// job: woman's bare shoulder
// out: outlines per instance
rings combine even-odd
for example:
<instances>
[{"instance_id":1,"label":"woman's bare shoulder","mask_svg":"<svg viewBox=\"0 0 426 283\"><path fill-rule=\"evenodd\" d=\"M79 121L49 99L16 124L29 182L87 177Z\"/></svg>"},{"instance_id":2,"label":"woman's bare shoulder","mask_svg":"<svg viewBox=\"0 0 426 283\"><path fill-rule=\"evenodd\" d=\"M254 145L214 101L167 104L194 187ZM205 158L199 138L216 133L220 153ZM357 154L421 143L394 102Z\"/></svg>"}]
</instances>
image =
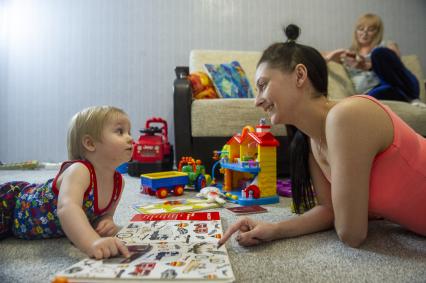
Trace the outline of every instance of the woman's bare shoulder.
<instances>
[{"instance_id":1,"label":"woman's bare shoulder","mask_svg":"<svg viewBox=\"0 0 426 283\"><path fill-rule=\"evenodd\" d=\"M351 97L337 102L330 110L326 120L326 128L328 133L342 134L346 133L351 135L356 135L360 138L364 137L372 142L375 140L378 147L383 148L387 147L392 142L393 136L393 127L392 120L383 108L375 102L369 99L361 97Z\"/></svg>"},{"instance_id":2,"label":"woman's bare shoulder","mask_svg":"<svg viewBox=\"0 0 426 283\"><path fill-rule=\"evenodd\" d=\"M388 116L383 108L377 103L367 98L360 96L352 96L354 97L347 98L337 101L334 105L330 110L330 115L335 115L342 118L347 117L358 117L361 119L378 115L381 116L386 117Z\"/></svg>"}]
</instances>

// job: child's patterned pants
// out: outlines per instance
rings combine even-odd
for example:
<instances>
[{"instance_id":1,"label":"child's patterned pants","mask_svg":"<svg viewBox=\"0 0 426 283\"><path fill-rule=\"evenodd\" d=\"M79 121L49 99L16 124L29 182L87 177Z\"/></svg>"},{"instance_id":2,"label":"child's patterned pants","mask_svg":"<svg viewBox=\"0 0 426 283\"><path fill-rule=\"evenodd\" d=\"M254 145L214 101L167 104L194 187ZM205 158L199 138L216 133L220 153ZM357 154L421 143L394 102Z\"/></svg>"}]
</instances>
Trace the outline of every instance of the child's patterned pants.
<instances>
[{"instance_id":1,"label":"child's patterned pants","mask_svg":"<svg viewBox=\"0 0 426 283\"><path fill-rule=\"evenodd\" d=\"M0 184L0 239L5 238L11 234L13 222L13 216L16 200L16 196L21 192L23 188L30 184L26 182L16 181Z\"/></svg>"}]
</instances>

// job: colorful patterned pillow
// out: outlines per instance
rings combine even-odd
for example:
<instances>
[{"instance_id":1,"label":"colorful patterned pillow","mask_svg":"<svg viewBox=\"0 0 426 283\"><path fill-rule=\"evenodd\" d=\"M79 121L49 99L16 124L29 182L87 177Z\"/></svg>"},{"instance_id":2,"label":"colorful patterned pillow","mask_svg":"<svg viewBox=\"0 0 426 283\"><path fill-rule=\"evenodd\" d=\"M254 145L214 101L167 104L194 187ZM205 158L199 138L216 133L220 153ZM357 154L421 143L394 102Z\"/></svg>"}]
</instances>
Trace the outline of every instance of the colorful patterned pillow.
<instances>
[{"instance_id":1,"label":"colorful patterned pillow","mask_svg":"<svg viewBox=\"0 0 426 283\"><path fill-rule=\"evenodd\" d=\"M229 64L220 64L216 65L210 64L205 64L205 67L208 72L219 95L223 98L253 98L254 94L247 77L243 69L238 61L233 61Z\"/></svg>"},{"instance_id":2,"label":"colorful patterned pillow","mask_svg":"<svg viewBox=\"0 0 426 283\"><path fill-rule=\"evenodd\" d=\"M206 99L217 98L219 97L216 91L212 82L207 74L203 72L193 72L187 77L191 85L193 97L195 99Z\"/></svg>"}]
</instances>

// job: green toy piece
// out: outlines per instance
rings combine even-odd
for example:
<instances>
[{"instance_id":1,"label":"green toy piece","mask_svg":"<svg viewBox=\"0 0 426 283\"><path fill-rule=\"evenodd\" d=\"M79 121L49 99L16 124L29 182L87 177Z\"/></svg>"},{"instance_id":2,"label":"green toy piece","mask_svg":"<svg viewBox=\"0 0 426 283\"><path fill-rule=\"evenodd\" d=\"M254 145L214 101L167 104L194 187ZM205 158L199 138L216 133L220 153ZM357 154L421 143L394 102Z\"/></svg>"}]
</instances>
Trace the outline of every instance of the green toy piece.
<instances>
[{"instance_id":1,"label":"green toy piece","mask_svg":"<svg viewBox=\"0 0 426 283\"><path fill-rule=\"evenodd\" d=\"M40 165L38 161L36 160L32 160L23 162L16 163L12 163L0 164L0 170L22 170L26 169L27 170L31 170L39 168Z\"/></svg>"},{"instance_id":2,"label":"green toy piece","mask_svg":"<svg viewBox=\"0 0 426 283\"><path fill-rule=\"evenodd\" d=\"M202 165L200 160L195 160L191 157L182 157L181 161L179 162L178 171L187 173L189 178L189 182L188 186L194 187L195 191L199 191L203 188L211 184L211 179L210 175L206 174L205 167L206 166Z\"/></svg>"}]
</instances>

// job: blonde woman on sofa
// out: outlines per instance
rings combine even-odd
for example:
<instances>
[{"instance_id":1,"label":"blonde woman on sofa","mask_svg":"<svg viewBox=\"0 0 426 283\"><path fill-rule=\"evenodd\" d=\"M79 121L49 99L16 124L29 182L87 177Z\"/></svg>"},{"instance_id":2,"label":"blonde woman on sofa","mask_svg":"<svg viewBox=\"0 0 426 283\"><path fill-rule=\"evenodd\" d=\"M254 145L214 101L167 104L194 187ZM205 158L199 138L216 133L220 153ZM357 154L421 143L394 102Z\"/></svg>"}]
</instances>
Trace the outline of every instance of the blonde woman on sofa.
<instances>
[{"instance_id":1,"label":"blonde woman on sofa","mask_svg":"<svg viewBox=\"0 0 426 283\"><path fill-rule=\"evenodd\" d=\"M357 20L353 34L352 44L349 49L339 49L322 54L327 61L332 61L343 64L354 85L356 93L365 93L378 99L391 100L410 102L414 105L422 107L426 107L424 103L419 100L419 83L417 79L403 64L400 59L400 51L397 45L393 42L383 40L384 27L381 18L377 15L369 13L363 15Z\"/></svg>"},{"instance_id":2,"label":"blonde woman on sofa","mask_svg":"<svg viewBox=\"0 0 426 283\"><path fill-rule=\"evenodd\" d=\"M256 106L261 107L269 114L272 124L286 124L291 142L290 150L291 176L293 188L293 203L298 216L275 223L264 222L245 217L230 226L218 244L222 245L236 232L236 239L240 245L249 246L272 240L298 236L334 228L340 240L352 247L359 247L367 238L369 217L381 217L398 224L420 235L426 236L426 201L426 139L415 132L386 106L371 96L363 95L352 96L337 102L327 100L327 70L326 63L321 54L314 48L296 43L299 32L298 26L290 25L285 30L288 42L273 44L264 51L257 67L255 80L259 93L256 99Z\"/></svg>"}]
</instances>

